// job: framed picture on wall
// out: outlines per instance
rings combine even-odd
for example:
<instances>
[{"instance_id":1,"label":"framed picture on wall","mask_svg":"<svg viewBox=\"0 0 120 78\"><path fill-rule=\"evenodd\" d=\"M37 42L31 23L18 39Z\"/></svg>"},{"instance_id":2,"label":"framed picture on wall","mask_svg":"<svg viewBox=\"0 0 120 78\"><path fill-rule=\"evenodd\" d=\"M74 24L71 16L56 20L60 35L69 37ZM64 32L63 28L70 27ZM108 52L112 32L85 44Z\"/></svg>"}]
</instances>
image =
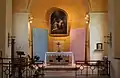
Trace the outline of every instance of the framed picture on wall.
<instances>
[{"instance_id":1,"label":"framed picture on wall","mask_svg":"<svg viewBox=\"0 0 120 78\"><path fill-rule=\"evenodd\" d=\"M66 12L60 9L56 10L51 14L50 19L50 26L49 30L50 36L59 36L57 37L62 36L67 36L68 34L68 29L69 29L67 21L67 16Z\"/></svg>"},{"instance_id":2,"label":"framed picture on wall","mask_svg":"<svg viewBox=\"0 0 120 78\"><path fill-rule=\"evenodd\" d=\"M97 51L98 50L102 50L103 48L103 43L97 43L96 46Z\"/></svg>"}]
</instances>

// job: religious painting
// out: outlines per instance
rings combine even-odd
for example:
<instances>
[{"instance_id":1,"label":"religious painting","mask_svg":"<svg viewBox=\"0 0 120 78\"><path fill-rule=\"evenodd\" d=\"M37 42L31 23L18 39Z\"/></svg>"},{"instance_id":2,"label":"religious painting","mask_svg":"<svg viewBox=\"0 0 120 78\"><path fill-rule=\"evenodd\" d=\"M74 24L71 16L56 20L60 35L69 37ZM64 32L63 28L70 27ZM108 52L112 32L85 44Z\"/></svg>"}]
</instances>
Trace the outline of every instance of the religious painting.
<instances>
[{"instance_id":1,"label":"religious painting","mask_svg":"<svg viewBox=\"0 0 120 78\"><path fill-rule=\"evenodd\" d=\"M51 14L50 23L50 35L53 36L64 36L68 35L68 31L67 22L67 16L65 12L61 10L57 10L55 11Z\"/></svg>"},{"instance_id":2,"label":"religious painting","mask_svg":"<svg viewBox=\"0 0 120 78\"><path fill-rule=\"evenodd\" d=\"M96 46L97 51L98 50L102 50L103 48L103 44L101 43L97 43Z\"/></svg>"}]
</instances>

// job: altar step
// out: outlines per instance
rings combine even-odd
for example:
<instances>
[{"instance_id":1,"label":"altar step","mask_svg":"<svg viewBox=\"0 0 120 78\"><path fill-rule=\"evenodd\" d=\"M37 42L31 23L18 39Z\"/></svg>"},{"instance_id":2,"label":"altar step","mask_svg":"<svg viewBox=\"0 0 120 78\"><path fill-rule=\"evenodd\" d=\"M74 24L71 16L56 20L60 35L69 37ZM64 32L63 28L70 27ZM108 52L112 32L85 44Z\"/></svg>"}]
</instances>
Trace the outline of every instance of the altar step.
<instances>
[{"instance_id":1,"label":"altar step","mask_svg":"<svg viewBox=\"0 0 120 78\"><path fill-rule=\"evenodd\" d=\"M75 76L51 76L51 77L48 76L43 77L43 78L111 78L107 76L99 76L99 77L96 76L79 76L79 77L75 77ZM42 78L42 77L41 78Z\"/></svg>"},{"instance_id":2,"label":"altar step","mask_svg":"<svg viewBox=\"0 0 120 78\"><path fill-rule=\"evenodd\" d=\"M103 76L98 76L100 77L93 76L91 77L87 76L81 77L69 76L57 76L55 77L43 77L46 78L109 78L111 77Z\"/></svg>"},{"instance_id":3,"label":"altar step","mask_svg":"<svg viewBox=\"0 0 120 78\"><path fill-rule=\"evenodd\" d=\"M75 71L48 71L46 72L45 73L45 77L43 78L110 78L108 76L104 76L92 75L87 76L85 75L81 75L75 76Z\"/></svg>"},{"instance_id":4,"label":"altar step","mask_svg":"<svg viewBox=\"0 0 120 78\"><path fill-rule=\"evenodd\" d=\"M51 77L58 76L73 76L74 77L75 75L75 71L46 71L45 74L45 76Z\"/></svg>"}]
</instances>

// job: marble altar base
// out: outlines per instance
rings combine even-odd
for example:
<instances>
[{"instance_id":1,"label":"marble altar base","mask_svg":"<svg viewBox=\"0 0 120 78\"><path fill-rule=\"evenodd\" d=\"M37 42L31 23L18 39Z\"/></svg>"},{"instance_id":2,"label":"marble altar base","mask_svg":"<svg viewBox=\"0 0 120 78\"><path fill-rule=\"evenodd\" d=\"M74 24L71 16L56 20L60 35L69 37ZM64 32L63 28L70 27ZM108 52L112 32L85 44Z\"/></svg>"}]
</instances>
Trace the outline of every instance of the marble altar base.
<instances>
[{"instance_id":1,"label":"marble altar base","mask_svg":"<svg viewBox=\"0 0 120 78\"><path fill-rule=\"evenodd\" d=\"M70 65L70 66L74 64L74 57L72 52L46 52L45 57L45 65L49 66L50 65L59 65L57 66L62 65Z\"/></svg>"}]
</instances>

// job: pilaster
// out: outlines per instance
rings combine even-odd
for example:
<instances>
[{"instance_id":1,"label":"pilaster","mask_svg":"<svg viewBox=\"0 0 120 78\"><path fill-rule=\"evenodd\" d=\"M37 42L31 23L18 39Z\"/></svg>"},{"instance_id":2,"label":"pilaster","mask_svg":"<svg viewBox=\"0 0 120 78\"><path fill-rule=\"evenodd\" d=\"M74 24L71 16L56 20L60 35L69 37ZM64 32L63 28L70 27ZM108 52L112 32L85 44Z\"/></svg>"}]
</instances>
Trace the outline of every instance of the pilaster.
<instances>
[{"instance_id":1,"label":"pilaster","mask_svg":"<svg viewBox=\"0 0 120 78\"><path fill-rule=\"evenodd\" d=\"M29 13L14 13L13 16L13 34L15 37L15 43L16 41L15 46L15 51L20 51L18 50L23 51L24 51L26 55L28 52L29 45L28 40L28 19ZM16 53L15 54L16 56Z\"/></svg>"}]
</instances>

